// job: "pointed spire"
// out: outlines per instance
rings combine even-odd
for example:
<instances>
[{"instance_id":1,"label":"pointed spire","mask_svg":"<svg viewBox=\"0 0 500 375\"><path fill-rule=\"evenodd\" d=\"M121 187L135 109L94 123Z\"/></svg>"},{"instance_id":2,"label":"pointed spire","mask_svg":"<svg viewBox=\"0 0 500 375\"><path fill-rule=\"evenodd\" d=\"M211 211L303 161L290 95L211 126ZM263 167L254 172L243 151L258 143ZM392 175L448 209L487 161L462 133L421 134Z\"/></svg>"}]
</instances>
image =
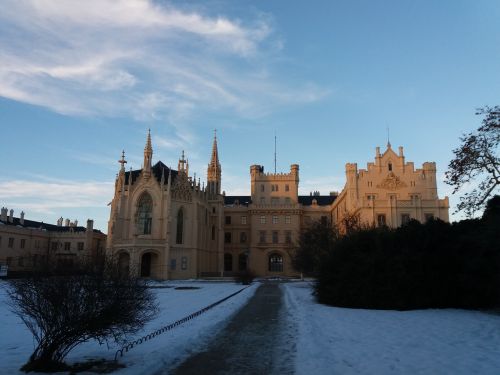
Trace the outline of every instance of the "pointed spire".
<instances>
[{"instance_id":1,"label":"pointed spire","mask_svg":"<svg viewBox=\"0 0 500 375\"><path fill-rule=\"evenodd\" d=\"M122 152L121 160L120 160L117 162L121 164L120 173L125 172L125 165L127 162L125 159L125 152L123 149Z\"/></svg>"},{"instance_id":2,"label":"pointed spire","mask_svg":"<svg viewBox=\"0 0 500 375\"><path fill-rule=\"evenodd\" d=\"M214 131L214 136L212 148L211 159L207 169L207 189L210 194L220 194L221 178L221 166L219 161L218 152L217 137L216 128Z\"/></svg>"},{"instance_id":3,"label":"pointed spire","mask_svg":"<svg viewBox=\"0 0 500 375\"><path fill-rule=\"evenodd\" d=\"M151 166L152 161L153 149L152 150L150 129L148 129L148 134L145 148L144 149L144 155L143 170L147 172L150 172L152 165Z\"/></svg>"}]
</instances>

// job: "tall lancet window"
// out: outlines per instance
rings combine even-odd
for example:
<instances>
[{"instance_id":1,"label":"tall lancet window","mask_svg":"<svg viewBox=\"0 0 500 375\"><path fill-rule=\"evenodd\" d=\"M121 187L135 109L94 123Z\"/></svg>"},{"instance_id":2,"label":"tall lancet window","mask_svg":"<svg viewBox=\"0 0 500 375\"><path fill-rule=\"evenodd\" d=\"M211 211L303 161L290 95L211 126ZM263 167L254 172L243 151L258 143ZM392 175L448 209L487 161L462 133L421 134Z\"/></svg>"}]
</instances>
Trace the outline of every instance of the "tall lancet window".
<instances>
[{"instance_id":1,"label":"tall lancet window","mask_svg":"<svg viewBox=\"0 0 500 375\"><path fill-rule=\"evenodd\" d=\"M144 193L140 198L138 202L137 213L137 225L139 234L151 234L152 220L152 212L153 202L151 197L148 193Z\"/></svg>"},{"instance_id":2,"label":"tall lancet window","mask_svg":"<svg viewBox=\"0 0 500 375\"><path fill-rule=\"evenodd\" d=\"M183 210L184 209L180 208L177 215L177 223L176 240L176 244L182 244L183 242L183 222L184 218L183 217Z\"/></svg>"}]
</instances>

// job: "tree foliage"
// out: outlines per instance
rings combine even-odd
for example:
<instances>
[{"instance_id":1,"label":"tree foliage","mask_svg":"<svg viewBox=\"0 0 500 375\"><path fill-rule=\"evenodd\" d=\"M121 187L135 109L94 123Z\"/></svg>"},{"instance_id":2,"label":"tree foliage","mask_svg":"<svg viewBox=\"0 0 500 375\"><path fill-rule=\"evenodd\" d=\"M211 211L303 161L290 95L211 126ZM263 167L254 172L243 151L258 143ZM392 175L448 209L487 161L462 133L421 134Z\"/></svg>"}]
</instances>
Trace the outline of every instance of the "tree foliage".
<instances>
[{"instance_id":1,"label":"tree foliage","mask_svg":"<svg viewBox=\"0 0 500 375\"><path fill-rule=\"evenodd\" d=\"M318 272L322 261L332 249L339 235L338 228L327 223L318 221L313 223L301 232L298 243L298 247L292 255L292 264L295 269L309 276L315 276Z\"/></svg>"},{"instance_id":2,"label":"tree foliage","mask_svg":"<svg viewBox=\"0 0 500 375\"><path fill-rule=\"evenodd\" d=\"M494 195L500 186L500 157L499 153L500 135L500 106L485 107L478 110L477 114L484 116L482 124L476 131L465 134L460 138L461 145L453 151L455 157L450 161L446 175L446 183L452 186L454 194L461 190L468 189L461 198L456 211L464 211L468 217L472 217L474 213L483 208L487 199Z\"/></svg>"},{"instance_id":3,"label":"tree foliage","mask_svg":"<svg viewBox=\"0 0 500 375\"><path fill-rule=\"evenodd\" d=\"M89 340L96 340L101 344L110 340L120 342L143 327L156 313L157 307L154 296L141 279L122 274L115 261L107 260L101 264L89 263L75 263L71 266L63 268L56 266L52 267L47 265L37 270L27 278L12 281L8 292L12 311L21 318L33 335L36 342L36 348L22 369L26 371L52 371L66 368L63 361L67 354L78 345Z\"/></svg>"}]
</instances>

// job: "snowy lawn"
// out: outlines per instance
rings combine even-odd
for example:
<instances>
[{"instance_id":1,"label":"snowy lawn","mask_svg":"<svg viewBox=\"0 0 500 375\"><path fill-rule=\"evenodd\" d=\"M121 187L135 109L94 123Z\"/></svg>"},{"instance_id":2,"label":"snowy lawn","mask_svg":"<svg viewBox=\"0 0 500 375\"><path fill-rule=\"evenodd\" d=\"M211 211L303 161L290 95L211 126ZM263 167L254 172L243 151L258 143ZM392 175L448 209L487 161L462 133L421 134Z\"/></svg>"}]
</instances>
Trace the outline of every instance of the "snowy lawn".
<instances>
[{"instance_id":1,"label":"snowy lawn","mask_svg":"<svg viewBox=\"0 0 500 375\"><path fill-rule=\"evenodd\" d=\"M339 308L317 304L311 294L312 290L310 284L302 282L284 284L286 295L286 304L290 319L294 320L298 326L296 369L297 375L316 374L462 374L500 374L500 316L483 312L452 309L437 310L433 309L402 312Z\"/></svg>"},{"instance_id":2,"label":"snowy lawn","mask_svg":"<svg viewBox=\"0 0 500 375\"><path fill-rule=\"evenodd\" d=\"M128 367L114 372L118 374L150 374L161 369L174 367L188 356L202 348L227 322L228 318L238 311L254 293L258 283L254 284L242 292L194 319L135 347L118 360ZM153 289L158 298L159 306L159 315L144 328L136 337L142 336L188 315L241 289L244 286L229 282L181 281L173 282L156 283L157 286L171 286L171 288L163 288ZM0 374L25 374L18 370L27 360L34 348L33 337L18 317L11 313L6 305L7 297L5 292L6 282L0 282L0 322L1 326L0 345ZM89 359L100 358L113 359L117 346L106 347L98 345L95 341L83 344L72 351L67 358L67 363L83 362ZM188 287L197 287L201 289L181 290L175 290L177 286Z\"/></svg>"}]
</instances>

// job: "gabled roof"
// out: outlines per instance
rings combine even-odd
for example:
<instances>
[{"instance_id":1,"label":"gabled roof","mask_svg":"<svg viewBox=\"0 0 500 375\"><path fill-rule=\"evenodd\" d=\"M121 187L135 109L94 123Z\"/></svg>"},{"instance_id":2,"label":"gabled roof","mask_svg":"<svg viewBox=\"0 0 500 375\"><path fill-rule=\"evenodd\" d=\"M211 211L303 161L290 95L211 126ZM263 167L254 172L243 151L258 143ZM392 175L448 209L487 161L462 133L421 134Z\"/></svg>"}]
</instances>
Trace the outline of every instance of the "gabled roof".
<instances>
[{"instance_id":1,"label":"gabled roof","mask_svg":"<svg viewBox=\"0 0 500 375\"><path fill-rule=\"evenodd\" d=\"M166 184L169 176L170 170L172 177L172 183L178 175L178 171L171 169L159 160L152 168L152 173L155 177L158 182L161 182L162 172L164 176L164 183ZM142 169L137 169L139 170L134 170L125 172L125 185L129 184L129 177L132 176L132 183L137 180L141 173Z\"/></svg>"}]
</instances>

